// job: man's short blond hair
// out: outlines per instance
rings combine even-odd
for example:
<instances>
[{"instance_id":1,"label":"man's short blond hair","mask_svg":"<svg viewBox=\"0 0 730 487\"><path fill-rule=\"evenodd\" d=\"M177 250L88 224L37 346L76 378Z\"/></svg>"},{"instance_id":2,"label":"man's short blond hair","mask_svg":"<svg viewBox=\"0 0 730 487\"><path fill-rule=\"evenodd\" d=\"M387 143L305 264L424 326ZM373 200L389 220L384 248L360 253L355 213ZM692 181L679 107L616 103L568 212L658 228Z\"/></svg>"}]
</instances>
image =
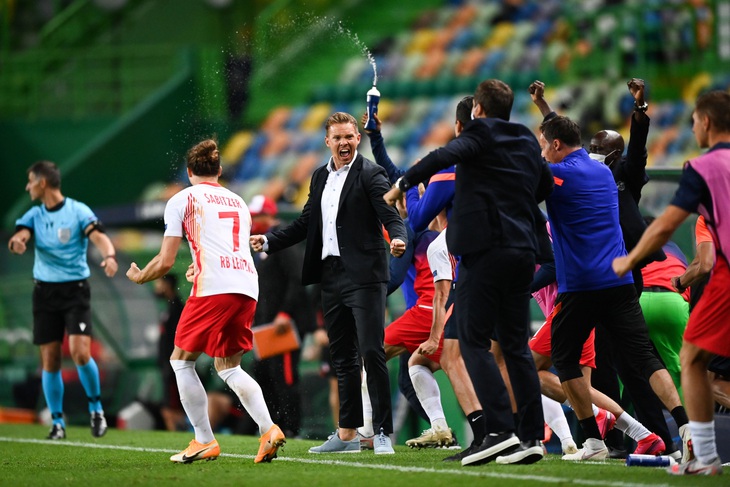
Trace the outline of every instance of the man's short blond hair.
<instances>
[{"instance_id":1,"label":"man's short blond hair","mask_svg":"<svg viewBox=\"0 0 730 487\"><path fill-rule=\"evenodd\" d=\"M330 127L333 125L351 123L358 131L358 123L355 117L345 112L336 112L329 117L326 122L325 125L326 132L328 133Z\"/></svg>"}]
</instances>

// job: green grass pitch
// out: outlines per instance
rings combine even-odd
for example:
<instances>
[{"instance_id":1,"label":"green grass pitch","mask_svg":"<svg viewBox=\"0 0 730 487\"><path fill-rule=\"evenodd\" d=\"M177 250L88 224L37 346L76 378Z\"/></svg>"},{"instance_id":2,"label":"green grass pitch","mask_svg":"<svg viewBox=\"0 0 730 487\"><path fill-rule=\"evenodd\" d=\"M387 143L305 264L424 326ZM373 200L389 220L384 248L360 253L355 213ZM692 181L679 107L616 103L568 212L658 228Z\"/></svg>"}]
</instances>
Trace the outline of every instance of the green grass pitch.
<instances>
[{"instance_id":1,"label":"green grass pitch","mask_svg":"<svg viewBox=\"0 0 730 487\"><path fill-rule=\"evenodd\" d=\"M66 441L49 441L44 439L48 428L44 426L0 424L0 485L17 486L164 486L311 487L321 486L344 487L356 486L379 487L456 487L476 485L511 486L678 486L730 486L730 471L718 477L675 478L658 468L627 467L619 460L581 464L564 462L556 455L549 455L537 464L525 466L489 464L472 468L441 461L454 451L429 449L415 450L397 444L395 455L375 456L371 450L353 454L313 455L307 449L321 442L290 439L271 464L253 464L258 447L258 437L218 435L222 456L217 460L186 465L170 463L169 456L185 448L192 437L191 433L109 430L104 438L92 438L88 428L68 427Z\"/></svg>"}]
</instances>

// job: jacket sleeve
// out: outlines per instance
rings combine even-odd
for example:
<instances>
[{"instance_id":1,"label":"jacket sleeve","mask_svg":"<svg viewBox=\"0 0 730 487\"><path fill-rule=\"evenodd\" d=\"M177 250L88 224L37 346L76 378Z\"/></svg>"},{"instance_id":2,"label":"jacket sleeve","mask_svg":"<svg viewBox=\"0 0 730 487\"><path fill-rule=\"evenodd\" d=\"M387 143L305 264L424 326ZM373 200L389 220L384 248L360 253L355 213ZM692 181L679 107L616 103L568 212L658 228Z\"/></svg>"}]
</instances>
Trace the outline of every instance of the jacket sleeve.
<instances>
[{"instance_id":1,"label":"jacket sleeve","mask_svg":"<svg viewBox=\"0 0 730 487\"><path fill-rule=\"evenodd\" d=\"M445 146L431 152L417 163L409 168L403 176L410 186L416 186L421 182L427 180L436 173L453 165L455 161L465 162L470 160L480 149L481 143L464 131L460 136L452 140Z\"/></svg>"}]
</instances>

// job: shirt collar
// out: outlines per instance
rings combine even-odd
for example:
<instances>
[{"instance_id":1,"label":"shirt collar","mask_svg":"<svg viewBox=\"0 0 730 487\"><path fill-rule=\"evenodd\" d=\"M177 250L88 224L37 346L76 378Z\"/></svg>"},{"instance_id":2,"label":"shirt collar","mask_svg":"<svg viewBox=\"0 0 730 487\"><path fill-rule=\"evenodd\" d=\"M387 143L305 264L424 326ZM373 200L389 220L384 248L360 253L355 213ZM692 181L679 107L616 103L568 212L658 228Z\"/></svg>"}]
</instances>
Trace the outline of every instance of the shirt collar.
<instances>
[{"instance_id":1,"label":"shirt collar","mask_svg":"<svg viewBox=\"0 0 730 487\"><path fill-rule=\"evenodd\" d=\"M709 152L720 149L730 149L730 143L728 142L719 142L711 147L708 151Z\"/></svg>"},{"instance_id":2,"label":"shirt collar","mask_svg":"<svg viewBox=\"0 0 730 487\"><path fill-rule=\"evenodd\" d=\"M335 169L333 165L333 157L330 157L330 158L326 166L329 173L337 172L338 170ZM351 162L347 164L340 169L342 171L347 171L355 160L357 159L358 155L358 151L356 150L353 157Z\"/></svg>"}]
</instances>

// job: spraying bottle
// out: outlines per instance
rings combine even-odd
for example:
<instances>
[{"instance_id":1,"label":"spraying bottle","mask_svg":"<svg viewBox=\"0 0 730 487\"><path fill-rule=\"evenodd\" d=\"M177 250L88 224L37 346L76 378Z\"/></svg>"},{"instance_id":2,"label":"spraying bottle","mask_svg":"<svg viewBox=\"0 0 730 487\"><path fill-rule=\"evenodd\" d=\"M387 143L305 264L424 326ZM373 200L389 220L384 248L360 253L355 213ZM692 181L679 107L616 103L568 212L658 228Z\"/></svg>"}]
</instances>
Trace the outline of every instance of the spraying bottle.
<instances>
[{"instance_id":1,"label":"spraying bottle","mask_svg":"<svg viewBox=\"0 0 730 487\"><path fill-rule=\"evenodd\" d=\"M378 113L378 105L380 97L380 93L377 89L375 85L367 92L367 114L368 118L364 128L368 130L376 130L376 122L373 115Z\"/></svg>"}]
</instances>

